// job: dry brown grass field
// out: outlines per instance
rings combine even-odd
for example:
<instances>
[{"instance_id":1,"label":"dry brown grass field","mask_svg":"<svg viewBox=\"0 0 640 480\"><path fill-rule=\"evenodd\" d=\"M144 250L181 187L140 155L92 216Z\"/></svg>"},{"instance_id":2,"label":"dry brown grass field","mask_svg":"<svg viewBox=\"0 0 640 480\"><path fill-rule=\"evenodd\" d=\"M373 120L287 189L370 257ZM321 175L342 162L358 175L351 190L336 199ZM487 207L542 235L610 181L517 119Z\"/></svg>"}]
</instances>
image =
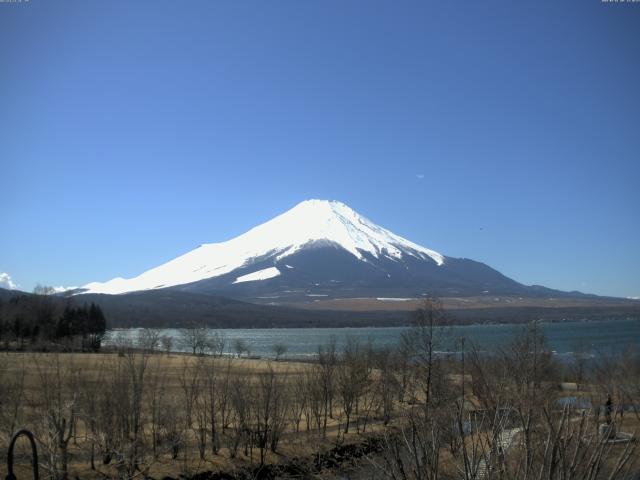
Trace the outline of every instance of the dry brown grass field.
<instances>
[{"instance_id":1,"label":"dry brown grass field","mask_svg":"<svg viewBox=\"0 0 640 480\"><path fill-rule=\"evenodd\" d=\"M39 440L41 462L46 459L47 429L49 410L59 409L56 415L75 419L69 449L69 477L92 478L115 477L119 475L114 460L105 466L97 445L100 441L94 441L94 468L91 467L90 452L93 435L87 410L98 416L95 411L111 397L120 408L132 408L130 395L136 395L121 384L120 380L128 381L145 367L142 387L140 441L148 447L160 415L153 409L174 408L178 414L177 423L187 422L181 426L178 455L173 459L172 445L164 444L158 447L158 454L147 454L140 466L142 474L156 478L207 471L233 471L259 463L259 455L255 447L232 454L222 439L218 452L213 454L207 441L205 454L201 456L198 449L198 414L205 416L209 407L204 399L210 375L214 376L220 390L226 385L230 386L228 391L213 394L219 402L237 402L242 399L232 399L234 386L242 385L248 403L257 390L264 389L264 380L273 381L273 391L266 393L278 397L286 405L277 453L266 450L264 463L277 463L296 457L307 457L343 442L357 441L361 433L372 432L381 426L369 400L366 423L352 414L350 433L344 433L344 415L337 397L332 400L332 411L325 424L320 412L301 412L302 405L293 405L291 392L298 389L298 395L307 396L301 390L309 387L316 367L309 363L225 357L133 352L122 354L69 353L65 354L0 352L3 379L18 378L23 383L18 418L13 426L32 429ZM117 429L118 413L127 416L127 412L110 412L105 429ZM26 475L28 461L26 456L21 454L17 469ZM8 432L3 432L0 442L0 452L6 452ZM268 403L254 398L253 408L258 409ZM237 418L229 421L227 432L236 429ZM58 406L47 405L52 395L61 402ZM26 452L26 442L20 441L17 452ZM0 475L6 475L6 466L1 464ZM202 425L211 419L203 418Z\"/></svg>"},{"instance_id":2,"label":"dry brown grass field","mask_svg":"<svg viewBox=\"0 0 640 480\"><path fill-rule=\"evenodd\" d=\"M305 363L209 355L167 354L153 349L123 348L113 353L74 353L0 352L0 453L4 458L11 433L24 426L35 433L38 443L42 478L57 480L96 478L192 478L201 472L226 472L234 478L286 478L284 474L260 476L260 468L296 466L297 478L335 478L452 479L507 478L515 480L540 476L552 479L627 479L638 473L636 433L639 425L640 408L625 410L617 405L640 406L640 363L636 355L603 358L592 369L559 364L544 346L544 340L534 326L497 355L486 355L471 349L463 359L434 356L437 342L430 324L416 329L398 349L378 351L356 341L348 343L343 353L324 346L315 362ZM629 442L612 443L598 431L607 424L631 438ZM18 448L18 479L29 475L25 441ZM590 405L587 409L576 404L563 407L557 400L571 396ZM557 455L579 459L575 465L558 464ZM364 458L359 445L378 445ZM480 471L502 472L496 477L479 476ZM608 395L615 399L608 408ZM2 464L0 475L7 475Z\"/></svg>"}]
</instances>

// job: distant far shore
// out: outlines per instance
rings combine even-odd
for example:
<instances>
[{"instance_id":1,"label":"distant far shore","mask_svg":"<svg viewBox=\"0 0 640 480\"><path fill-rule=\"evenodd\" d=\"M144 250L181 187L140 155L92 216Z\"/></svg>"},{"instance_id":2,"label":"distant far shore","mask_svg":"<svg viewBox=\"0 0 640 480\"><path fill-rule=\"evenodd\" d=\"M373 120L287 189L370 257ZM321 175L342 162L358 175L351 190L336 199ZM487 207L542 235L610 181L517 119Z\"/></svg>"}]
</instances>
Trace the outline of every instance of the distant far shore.
<instances>
[{"instance_id":1,"label":"distant far shore","mask_svg":"<svg viewBox=\"0 0 640 480\"><path fill-rule=\"evenodd\" d=\"M411 326L413 311L387 311L381 310L365 311L311 310L307 312L301 312L296 316L291 315L284 318L275 317L267 319L258 319L244 315L233 316L225 315L217 317L213 313L210 318L204 319L202 323L211 328L238 329L293 328L378 328ZM632 306L553 307L514 307L451 309L446 309L449 325L524 324L536 321L555 323L560 322L588 321L607 319L631 319L640 320L640 305ZM110 328L183 328L193 324L189 318L167 319L148 319L144 317L138 321L131 318L125 319L110 317Z\"/></svg>"}]
</instances>

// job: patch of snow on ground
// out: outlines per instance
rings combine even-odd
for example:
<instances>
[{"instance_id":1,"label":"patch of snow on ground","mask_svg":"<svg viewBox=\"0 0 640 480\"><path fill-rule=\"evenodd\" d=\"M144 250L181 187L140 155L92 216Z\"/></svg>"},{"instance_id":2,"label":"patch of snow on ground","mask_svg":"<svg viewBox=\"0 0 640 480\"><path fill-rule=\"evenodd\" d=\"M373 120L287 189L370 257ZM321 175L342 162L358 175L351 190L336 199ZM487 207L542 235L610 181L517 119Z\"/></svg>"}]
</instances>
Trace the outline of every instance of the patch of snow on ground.
<instances>
[{"instance_id":1,"label":"patch of snow on ground","mask_svg":"<svg viewBox=\"0 0 640 480\"><path fill-rule=\"evenodd\" d=\"M410 301L417 300L414 298L391 298L383 297L379 297L375 299L379 301L399 302L406 301Z\"/></svg>"},{"instance_id":2,"label":"patch of snow on ground","mask_svg":"<svg viewBox=\"0 0 640 480\"><path fill-rule=\"evenodd\" d=\"M280 271L275 267L269 267L269 268L261 270L248 274L238 277L233 283L235 284L245 282L265 280L267 279L276 277L280 275Z\"/></svg>"}]
</instances>

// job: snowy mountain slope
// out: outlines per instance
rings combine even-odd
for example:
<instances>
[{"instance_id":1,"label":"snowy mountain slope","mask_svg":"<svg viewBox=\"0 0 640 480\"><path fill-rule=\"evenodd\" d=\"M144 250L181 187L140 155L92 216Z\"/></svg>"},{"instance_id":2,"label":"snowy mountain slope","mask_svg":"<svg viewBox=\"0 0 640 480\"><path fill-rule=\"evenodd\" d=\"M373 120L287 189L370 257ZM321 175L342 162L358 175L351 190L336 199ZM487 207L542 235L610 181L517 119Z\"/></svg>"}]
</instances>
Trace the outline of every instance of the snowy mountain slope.
<instances>
[{"instance_id":1,"label":"snowy mountain slope","mask_svg":"<svg viewBox=\"0 0 640 480\"><path fill-rule=\"evenodd\" d=\"M371 253L362 253L362 260L335 244L315 242L279 261L276 255L266 257L224 275L170 288L193 293L221 295L255 303L304 303L333 298L373 298L377 297L418 298L427 295L451 297L488 294L521 295L548 295L547 291L535 291L505 276L488 266L472 260L446 257L441 265L431 259L406 255L399 259L382 255L376 258ZM275 273L270 278L257 281L236 282L236 278L262 275L267 272Z\"/></svg>"},{"instance_id":2,"label":"snowy mountain slope","mask_svg":"<svg viewBox=\"0 0 640 480\"><path fill-rule=\"evenodd\" d=\"M432 268L444 266L447 260L443 255L409 241L377 225L360 215L343 203L323 200L307 200L281 215L229 241L202 245L196 249L131 279L118 278L102 283L96 282L85 285L83 293L119 294L136 291L159 289L224 278L224 285L233 285L267 281L275 278L288 277L296 270L285 260L297 256L304 251L330 248L349 253L349 259L360 267L380 263L392 265L399 262L404 264L409 259L413 263L427 264ZM310 270L307 274L313 276Z\"/></svg>"},{"instance_id":3,"label":"snowy mountain slope","mask_svg":"<svg viewBox=\"0 0 640 480\"><path fill-rule=\"evenodd\" d=\"M305 303L334 298L418 298L428 295L444 297L459 297L479 295L512 295L532 297L560 297L572 294L534 286L525 286L509 278L487 265L470 259L447 257L403 238L371 222L340 202L308 199L281 215L229 241L203 245L190 252L131 279L117 278L104 283L92 283L85 286L82 293L97 294L122 294L132 292L176 291L225 297L256 303Z\"/></svg>"}]
</instances>

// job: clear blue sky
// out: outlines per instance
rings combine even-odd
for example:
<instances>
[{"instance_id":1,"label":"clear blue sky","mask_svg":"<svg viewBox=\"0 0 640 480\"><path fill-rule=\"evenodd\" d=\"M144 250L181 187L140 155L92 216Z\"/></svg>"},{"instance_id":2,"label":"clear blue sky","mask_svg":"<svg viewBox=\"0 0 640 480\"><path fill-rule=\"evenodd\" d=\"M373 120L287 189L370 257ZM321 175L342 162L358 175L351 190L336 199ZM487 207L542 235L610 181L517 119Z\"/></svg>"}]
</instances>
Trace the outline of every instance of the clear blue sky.
<instances>
[{"instance_id":1,"label":"clear blue sky","mask_svg":"<svg viewBox=\"0 0 640 480\"><path fill-rule=\"evenodd\" d=\"M0 270L26 291L38 283L67 286L137 274L204 243L229 239L308 198L338 199L390 230L447 255L478 259L523 283L620 296L640 296L640 3L610 4L598 0L472 1L467 2L393 1L34 0L0 4Z\"/></svg>"}]
</instances>

